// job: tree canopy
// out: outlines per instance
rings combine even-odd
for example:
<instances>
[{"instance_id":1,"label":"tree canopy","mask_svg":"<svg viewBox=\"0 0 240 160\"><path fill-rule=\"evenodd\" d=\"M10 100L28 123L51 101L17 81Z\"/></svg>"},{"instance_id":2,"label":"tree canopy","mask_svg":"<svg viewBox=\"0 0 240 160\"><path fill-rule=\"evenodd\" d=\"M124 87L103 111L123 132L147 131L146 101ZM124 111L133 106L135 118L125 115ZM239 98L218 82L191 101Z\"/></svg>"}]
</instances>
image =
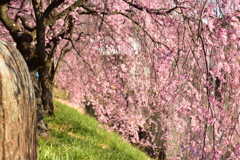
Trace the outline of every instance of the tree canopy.
<instances>
[{"instance_id":1,"label":"tree canopy","mask_svg":"<svg viewBox=\"0 0 240 160\"><path fill-rule=\"evenodd\" d=\"M1 34L6 35L10 33L11 37L17 44L18 48L30 66L33 59L38 63L31 70L41 67L48 66L46 73L46 81L50 81L52 85L56 82L59 87L65 90L72 101L90 108L99 121L106 124L111 130L115 130L129 141L140 146L148 146L166 151L168 157L173 158L203 159L238 158L240 154L239 132L240 128L239 123L239 75L239 50L240 32L239 28L240 14L238 0L93 0L54 0L50 1L40 0L5 0L0 3L0 17L2 28ZM26 48L34 52L24 52ZM52 65L55 69L50 69Z\"/></svg>"}]
</instances>

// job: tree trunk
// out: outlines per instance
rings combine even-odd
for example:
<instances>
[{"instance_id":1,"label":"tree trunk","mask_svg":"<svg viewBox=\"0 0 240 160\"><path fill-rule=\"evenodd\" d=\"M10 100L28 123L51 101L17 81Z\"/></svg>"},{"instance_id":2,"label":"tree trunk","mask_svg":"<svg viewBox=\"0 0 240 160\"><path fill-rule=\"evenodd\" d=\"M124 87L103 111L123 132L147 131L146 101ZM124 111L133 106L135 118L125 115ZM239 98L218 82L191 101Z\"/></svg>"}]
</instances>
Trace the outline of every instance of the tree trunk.
<instances>
[{"instance_id":1,"label":"tree trunk","mask_svg":"<svg viewBox=\"0 0 240 160\"><path fill-rule=\"evenodd\" d=\"M53 116L54 114L53 97L53 72L53 60L49 60L44 66L39 69L40 77L41 86L42 92L41 99L42 97L42 103L44 107L44 112L46 115Z\"/></svg>"},{"instance_id":2,"label":"tree trunk","mask_svg":"<svg viewBox=\"0 0 240 160\"><path fill-rule=\"evenodd\" d=\"M45 134L49 133L49 131L45 121L44 121L42 100L41 95L41 91L39 83L39 79L36 78L35 75L39 67L39 66L43 65L44 66L45 59L47 58L45 51L45 28L43 24L43 20L42 13L38 11L37 18L37 24L38 22L37 31L37 46L34 45L35 38L36 36L33 32L31 33L27 31L22 31L21 27L19 27L18 23L9 17L8 14L9 0L1 1L0 4L0 20L9 32L13 39L16 43L17 45L17 49L19 50L27 64L30 74L35 91L35 93L37 101L37 115L38 127L39 133L45 133ZM33 1L36 2L38 1ZM40 18L39 16L40 13Z\"/></svg>"},{"instance_id":3,"label":"tree trunk","mask_svg":"<svg viewBox=\"0 0 240 160\"><path fill-rule=\"evenodd\" d=\"M30 74L32 81L34 87L37 105L37 119L38 135L44 137L49 136L50 132L46 123L44 119L44 109L42 101L42 99L40 79L36 77L36 73L38 70L38 61L35 50L36 47L35 46L31 44L31 39L30 35L28 36L27 36L29 34L25 33L26 35L26 36L22 35L16 43L17 43L17 49L20 51L24 58L27 64ZM27 37L29 38L28 40Z\"/></svg>"},{"instance_id":4,"label":"tree trunk","mask_svg":"<svg viewBox=\"0 0 240 160\"><path fill-rule=\"evenodd\" d=\"M37 142L36 107L36 103L35 99L33 86L30 77L28 68L23 58L17 49L10 44L5 42L0 41L0 160L37 160Z\"/></svg>"},{"instance_id":5,"label":"tree trunk","mask_svg":"<svg viewBox=\"0 0 240 160\"><path fill-rule=\"evenodd\" d=\"M36 101L37 105L37 121L38 135L42 137L48 137L50 134L49 128L48 128L47 124L44 119L44 109L41 96L42 96L41 92L41 88L40 81L38 77L36 77L36 73L35 72L31 72L31 76L35 92Z\"/></svg>"}]
</instances>

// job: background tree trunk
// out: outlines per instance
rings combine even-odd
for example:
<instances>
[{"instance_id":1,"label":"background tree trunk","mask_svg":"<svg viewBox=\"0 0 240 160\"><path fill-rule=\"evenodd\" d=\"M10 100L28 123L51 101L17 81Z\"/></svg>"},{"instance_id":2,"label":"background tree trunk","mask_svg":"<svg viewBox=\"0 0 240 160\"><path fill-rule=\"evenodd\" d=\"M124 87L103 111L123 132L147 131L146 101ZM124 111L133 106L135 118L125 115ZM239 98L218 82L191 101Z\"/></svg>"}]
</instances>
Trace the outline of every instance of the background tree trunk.
<instances>
[{"instance_id":1,"label":"background tree trunk","mask_svg":"<svg viewBox=\"0 0 240 160\"><path fill-rule=\"evenodd\" d=\"M42 97L40 81L38 77L36 77L36 73L34 72L32 72L31 75L32 80L35 92L36 101L37 105L37 121L38 135L42 137L46 137L50 135L50 132L46 122L45 123L44 116L44 108L42 104L42 100L41 96Z\"/></svg>"},{"instance_id":2,"label":"background tree trunk","mask_svg":"<svg viewBox=\"0 0 240 160\"><path fill-rule=\"evenodd\" d=\"M53 97L53 89L52 72L54 68L53 67L53 61L49 60L46 64L39 69L40 77L40 81L42 92L41 99L42 97L42 103L44 107L44 112L46 115L53 116L54 114Z\"/></svg>"}]
</instances>

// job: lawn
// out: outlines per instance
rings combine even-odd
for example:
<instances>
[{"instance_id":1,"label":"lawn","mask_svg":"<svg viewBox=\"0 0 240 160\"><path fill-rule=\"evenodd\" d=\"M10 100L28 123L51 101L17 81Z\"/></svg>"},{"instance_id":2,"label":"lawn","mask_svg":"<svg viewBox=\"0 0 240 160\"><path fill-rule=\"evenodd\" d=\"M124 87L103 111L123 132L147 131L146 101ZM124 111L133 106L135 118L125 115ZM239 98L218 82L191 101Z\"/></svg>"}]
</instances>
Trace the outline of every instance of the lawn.
<instances>
[{"instance_id":1,"label":"lawn","mask_svg":"<svg viewBox=\"0 0 240 160\"><path fill-rule=\"evenodd\" d=\"M59 102L55 102L55 118L45 117L51 131L51 137L47 138L39 138L39 159L42 160L146 160L151 159L142 152L131 145L124 141L117 135L115 133L106 131L102 125L98 123L96 119L87 115L83 115L79 113L75 110Z\"/></svg>"}]
</instances>

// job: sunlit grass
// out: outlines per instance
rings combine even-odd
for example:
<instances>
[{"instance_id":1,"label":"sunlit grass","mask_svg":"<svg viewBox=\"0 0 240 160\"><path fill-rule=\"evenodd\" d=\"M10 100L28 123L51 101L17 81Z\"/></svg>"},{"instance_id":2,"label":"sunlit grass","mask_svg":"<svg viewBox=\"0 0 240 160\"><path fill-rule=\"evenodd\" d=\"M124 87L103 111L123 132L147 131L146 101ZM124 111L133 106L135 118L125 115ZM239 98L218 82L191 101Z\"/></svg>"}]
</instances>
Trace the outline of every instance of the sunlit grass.
<instances>
[{"instance_id":1,"label":"sunlit grass","mask_svg":"<svg viewBox=\"0 0 240 160\"><path fill-rule=\"evenodd\" d=\"M51 130L51 137L43 139L39 138L39 159L42 160L143 160L150 159L144 153L130 145L124 141L118 136L114 133L106 131L94 118L87 115L80 115L77 111L62 104L58 102L55 102L55 118L47 117L46 119Z\"/></svg>"}]
</instances>

